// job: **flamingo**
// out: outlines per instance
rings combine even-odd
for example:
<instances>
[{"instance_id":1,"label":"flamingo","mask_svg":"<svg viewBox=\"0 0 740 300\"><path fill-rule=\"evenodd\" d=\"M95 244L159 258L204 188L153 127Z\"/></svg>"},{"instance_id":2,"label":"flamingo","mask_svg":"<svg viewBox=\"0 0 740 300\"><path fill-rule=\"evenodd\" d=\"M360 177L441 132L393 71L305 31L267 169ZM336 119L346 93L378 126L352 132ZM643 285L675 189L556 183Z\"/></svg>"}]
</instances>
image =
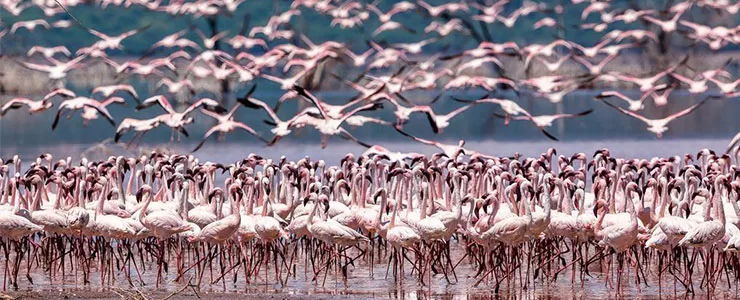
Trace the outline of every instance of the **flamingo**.
<instances>
[{"instance_id":1,"label":"flamingo","mask_svg":"<svg viewBox=\"0 0 740 300\"><path fill-rule=\"evenodd\" d=\"M234 121L234 114L240 106L240 104L236 104L226 115L220 115L201 108L201 112L217 120L217 124L212 127L205 133L203 138L199 144L194 148L192 152L197 151L203 145L210 135L218 131L222 134L230 132L236 129L242 129L250 133L265 143L270 143L263 138L255 131L250 127L242 122Z\"/></svg>"},{"instance_id":2,"label":"flamingo","mask_svg":"<svg viewBox=\"0 0 740 300\"><path fill-rule=\"evenodd\" d=\"M70 70L76 69L82 67L83 65L81 61L86 58L85 54L74 58L66 62L62 62L52 58L46 58L54 65L42 65L28 62L20 61L19 63L23 66L27 68L32 70L44 72L48 74L49 79L54 80L59 80L65 78Z\"/></svg>"},{"instance_id":3,"label":"flamingo","mask_svg":"<svg viewBox=\"0 0 740 300\"><path fill-rule=\"evenodd\" d=\"M434 111L430 110L425 111L428 118L430 124L435 134L436 133L440 133L442 129L446 128L449 124L450 120L459 114L471 108L475 104L468 104L452 111L446 114L440 115L434 113Z\"/></svg>"},{"instance_id":4,"label":"flamingo","mask_svg":"<svg viewBox=\"0 0 740 300\"><path fill-rule=\"evenodd\" d=\"M54 106L51 101L45 100L36 101L26 98L14 98L4 104L0 109L0 118L6 114L9 111L13 109L21 109L24 105L28 107L29 114L33 114L40 113L49 109Z\"/></svg>"},{"instance_id":5,"label":"flamingo","mask_svg":"<svg viewBox=\"0 0 740 300\"><path fill-rule=\"evenodd\" d=\"M240 206L242 195L241 187L236 183L229 186L229 193L235 204L233 213L221 219L209 223L203 226L201 230L197 236L190 237L188 240L192 242L197 241L205 241L221 243L230 238L237 232L241 223L241 217ZM223 192L220 190L215 190L208 196L212 199L215 195L219 195Z\"/></svg>"},{"instance_id":6,"label":"flamingo","mask_svg":"<svg viewBox=\"0 0 740 300\"><path fill-rule=\"evenodd\" d=\"M728 179L723 175L718 175L714 181L715 193L710 193L705 189L698 190L698 195L705 197L706 205L704 211L704 222L699 223L686 233L686 234L678 243L679 246L702 247L710 246L717 242L725 236L725 224L726 220L722 201L719 196L721 191L719 190L723 185L728 183ZM711 218L711 209L713 205L717 205L715 210L717 213L717 219Z\"/></svg>"},{"instance_id":7,"label":"flamingo","mask_svg":"<svg viewBox=\"0 0 740 300\"><path fill-rule=\"evenodd\" d=\"M622 113L642 121L648 125L647 130L651 132L655 133L658 138L661 138L664 132L668 130L667 124L678 118L689 114L705 103L707 99L712 98L716 98L716 96L708 96L699 102L687 108L670 115L664 118L660 119L649 119L643 116L633 112L614 105L606 101L602 101L607 104L607 105L616 109Z\"/></svg>"},{"instance_id":8,"label":"flamingo","mask_svg":"<svg viewBox=\"0 0 740 300\"><path fill-rule=\"evenodd\" d=\"M40 53L47 58L54 57L58 52L68 57L72 55L72 54L65 46L47 47L38 46L34 46L27 52L26 56L31 56L36 53Z\"/></svg>"},{"instance_id":9,"label":"flamingo","mask_svg":"<svg viewBox=\"0 0 740 300\"><path fill-rule=\"evenodd\" d=\"M571 114L565 114L543 115L533 116L529 117L525 116L515 116L510 119L515 120L529 120L549 138L554 141L558 141L557 137L554 136L545 130L546 127L552 126L554 121L561 119L575 118L585 116L589 114L594 111L591 108L582 112ZM505 118L505 116L501 116L497 114L495 115L499 117Z\"/></svg>"},{"instance_id":10,"label":"flamingo","mask_svg":"<svg viewBox=\"0 0 740 300\"><path fill-rule=\"evenodd\" d=\"M159 105L166 113L157 117L160 122L172 128L172 133L171 140L174 139L174 132L176 129L180 132L187 134L183 127L194 120L188 115L196 109L202 107L209 111L217 113L223 113L227 111L216 101L209 98L203 98L193 103L182 112L176 112L165 96L157 95L144 100L141 104L136 107L136 110L140 110L155 105Z\"/></svg>"},{"instance_id":11,"label":"flamingo","mask_svg":"<svg viewBox=\"0 0 740 300\"><path fill-rule=\"evenodd\" d=\"M520 107L516 102L510 100L494 98L483 98L476 100L467 100L451 97L456 101L464 103L471 103L475 104L490 103L499 105L505 113L505 125L508 126L512 116L522 115L531 120L532 116L529 112Z\"/></svg>"},{"instance_id":12,"label":"flamingo","mask_svg":"<svg viewBox=\"0 0 740 300\"><path fill-rule=\"evenodd\" d=\"M108 98L115 93L120 91L128 93L134 99L138 102L139 97L136 91L133 86L126 84L120 84L116 85L100 86L94 88L91 93L91 95L98 93L102 93L103 97Z\"/></svg>"},{"instance_id":13,"label":"flamingo","mask_svg":"<svg viewBox=\"0 0 740 300\"><path fill-rule=\"evenodd\" d=\"M107 109L106 106L111 103L116 102L120 103L124 102L122 98L118 97L113 97L108 101L100 102L96 100L85 97L76 97L62 102L59 106L54 120L51 126L52 130L56 129L61 116L65 110L77 111L77 110L86 108L93 109L104 116L109 123L113 126L116 126L114 119Z\"/></svg>"},{"instance_id":14,"label":"flamingo","mask_svg":"<svg viewBox=\"0 0 740 300\"><path fill-rule=\"evenodd\" d=\"M122 49L121 43L123 40L149 28L149 26L146 26L139 29L133 30L128 31L123 33L116 36L110 36L98 31L92 29L88 29L88 32L96 36L101 39L93 44L93 47L103 50L108 49Z\"/></svg>"},{"instance_id":15,"label":"flamingo","mask_svg":"<svg viewBox=\"0 0 740 300\"><path fill-rule=\"evenodd\" d=\"M527 214L523 216L518 216L514 215L498 221L496 221L490 229L481 233L479 238L484 241L489 240L497 240L509 246L515 246L525 242L529 226L533 224L532 212L526 200L528 198L524 197L522 199L522 206L524 206ZM519 184L519 188L522 193L526 192L533 193L533 189L530 183L525 181ZM493 218L489 218L491 221Z\"/></svg>"}]
</instances>

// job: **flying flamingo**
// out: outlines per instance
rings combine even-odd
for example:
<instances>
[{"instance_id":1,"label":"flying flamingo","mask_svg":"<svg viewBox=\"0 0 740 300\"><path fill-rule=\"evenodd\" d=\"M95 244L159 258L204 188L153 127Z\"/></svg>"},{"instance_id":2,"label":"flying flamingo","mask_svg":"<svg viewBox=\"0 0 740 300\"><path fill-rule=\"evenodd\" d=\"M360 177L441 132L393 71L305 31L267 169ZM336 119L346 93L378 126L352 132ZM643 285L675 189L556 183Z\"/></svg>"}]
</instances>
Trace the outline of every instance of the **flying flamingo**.
<instances>
[{"instance_id":1,"label":"flying flamingo","mask_svg":"<svg viewBox=\"0 0 740 300\"><path fill-rule=\"evenodd\" d=\"M464 103L471 103L475 104L490 103L499 105L505 113L505 125L509 126L508 125L510 121L512 116L517 116L521 114L527 118L531 119L532 115L527 111L522 108L516 103L513 101L504 99L492 98L486 98L484 97L477 100L466 100L453 97L452 96L453 100Z\"/></svg>"},{"instance_id":2,"label":"flying flamingo","mask_svg":"<svg viewBox=\"0 0 740 300\"><path fill-rule=\"evenodd\" d=\"M434 133L439 133L445 128L449 125L450 120L459 114L471 108L475 103L470 104L466 105L452 111L446 114L438 115L432 110L426 110L425 112L432 128Z\"/></svg>"},{"instance_id":3,"label":"flying flamingo","mask_svg":"<svg viewBox=\"0 0 740 300\"><path fill-rule=\"evenodd\" d=\"M681 82L689 85L688 92L694 94L700 94L705 92L709 89L707 83L708 79L704 78L700 80L694 80L681 75L676 73L670 73L669 75L673 77Z\"/></svg>"},{"instance_id":4,"label":"flying flamingo","mask_svg":"<svg viewBox=\"0 0 740 300\"><path fill-rule=\"evenodd\" d=\"M367 9L374 13L378 16L380 23L385 23L390 22L392 17L397 14L402 13L413 9L417 6L411 3L403 1L395 4L391 9L386 12L381 11L376 5L372 4L367 4Z\"/></svg>"},{"instance_id":5,"label":"flying flamingo","mask_svg":"<svg viewBox=\"0 0 740 300\"><path fill-rule=\"evenodd\" d=\"M663 71L659 72L654 75L647 77L641 78L630 76L625 75L617 73L611 73L615 76L621 80L631 82L638 85L640 87L640 91L644 92L655 88L656 82L665 76L673 72L677 68L682 65L687 61L688 57L687 55L682 61L675 65Z\"/></svg>"},{"instance_id":6,"label":"flying flamingo","mask_svg":"<svg viewBox=\"0 0 740 300\"><path fill-rule=\"evenodd\" d=\"M37 46L33 46L29 50L26 55L30 57L31 56L36 53L40 53L47 58L54 57L58 52L68 57L73 54L64 46L48 47Z\"/></svg>"},{"instance_id":7,"label":"flying flamingo","mask_svg":"<svg viewBox=\"0 0 740 300\"><path fill-rule=\"evenodd\" d=\"M203 32L196 28L196 30L195 30L198 35L203 41L203 45L208 49L213 49L215 46L216 42L224 38L229 32L228 30L215 34L210 37L206 36Z\"/></svg>"},{"instance_id":8,"label":"flying flamingo","mask_svg":"<svg viewBox=\"0 0 740 300\"><path fill-rule=\"evenodd\" d=\"M131 96L138 102L139 97L135 89L131 85L125 84L120 84L116 85L100 86L94 88L91 93L91 96L97 93L102 93L103 97L108 98L115 93L120 91L128 93Z\"/></svg>"},{"instance_id":9,"label":"flying flamingo","mask_svg":"<svg viewBox=\"0 0 740 300\"><path fill-rule=\"evenodd\" d=\"M644 109L644 102L650 94L646 93L642 94L639 100L634 100L630 98L622 93L618 91L606 91L601 93L594 97L596 99L604 99L614 97L618 98L625 101L628 105L628 109L633 112L639 111Z\"/></svg>"},{"instance_id":10,"label":"flying flamingo","mask_svg":"<svg viewBox=\"0 0 740 300\"><path fill-rule=\"evenodd\" d=\"M197 109L197 108L202 107L209 111L217 113L223 113L227 111L215 100L207 98L203 98L193 103L182 112L176 112L165 96L157 95L144 100L141 104L136 107L136 111L142 109L155 105L159 105L166 113L159 116L159 121L172 129L171 139L174 139L174 131L177 130L187 135L186 131L184 131L184 125L192 123L193 119L188 115Z\"/></svg>"},{"instance_id":11,"label":"flying flamingo","mask_svg":"<svg viewBox=\"0 0 740 300\"><path fill-rule=\"evenodd\" d=\"M6 114L9 111L13 109L21 109L24 105L28 107L29 114L40 113L49 109L54 106L51 101L45 100L36 101L26 98L14 98L9 101L3 105L0 109L0 118Z\"/></svg>"},{"instance_id":12,"label":"flying flamingo","mask_svg":"<svg viewBox=\"0 0 740 300\"><path fill-rule=\"evenodd\" d=\"M66 62L62 62L52 58L46 58L54 65L43 65L21 61L20 62L23 66L29 69L48 73L49 79L54 80L58 80L66 77L68 72L73 69L79 68L84 65L80 62L87 56L83 55L75 58Z\"/></svg>"},{"instance_id":13,"label":"flying flamingo","mask_svg":"<svg viewBox=\"0 0 740 300\"><path fill-rule=\"evenodd\" d=\"M15 34L18 29L21 28L25 28L30 31L32 31L38 26L45 27L43 28L50 29L50 26L46 20L40 19L36 19L38 20L22 21L13 23L11 27L10 32L11 34Z\"/></svg>"},{"instance_id":14,"label":"flying flamingo","mask_svg":"<svg viewBox=\"0 0 740 300\"><path fill-rule=\"evenodd\" d=\"M101 40L94 43L93 47L103 50L108 49L122 49L121 42L125 39L138 33L150 27L150 25L135 30L131 30L123 33L116 36L110 36L100 32L92 29L88 29L89 33L94 35L101 39Z\"/></svg>"},{"instance_id":15,"label":"flying flamingo","mask_svg":"<svg viewBox=\"0 0 740 300\"><path fill-rule=\"evenodd\" d=\"M212 127L205 133L203 138L199 144L194 148L192 152L197 151L203 145L210 135L218 131L222 134L238 129L242 129L250 133L265 143L270 143L263 138L249 126L242 122L234 121L234 114L240 106L240 104L236 104L228 113L221 115L214 113L204 109L200 109L202 113L216 119L217 124Z\"/></svg>"},{"instance_id":16,"label":"flying flamingo","mask_svg":"<svg viewBox=\"0 0 740 300\"><path fill-rule=\"evenodd\" d=\"M83 126L87 126L88 122L99 118L98 110L85 105L83 108L83 112L81 116L83 119ZM106 107L113 103L124 104L127 102L123 98L119 97L112 97L100 102L102 107Z\"/></svg>"},{"instance_id":17,"label":"flying flamingo","mask_svg":"<svg viewBox=\"0 0 740 300\"><path fill-rule=\"evenodd\" d=\"M716 96L708 96L699 102L687 108L670 115L664 118L660 119L649 119L632 111L626 110L622 108L612 104L607 101L602 101L607 104L607 105L616 109L622 113L642 121L648 125L647 130L656 134L658 138L661 138L663 133L668 130L667 124L678 118L689 114L705 103L707 99L712 98L716 98Z\"/></svg>"},{"instance_id":18,"label":"flying flamingo","mask_svg":"<svg viewBox=\"0 0 740 300\"><path fill-rule=\"evenodd\" d=\"M263 101L250 97L243 97L237 99L238 102L247 107L254 109L259 109L261 108L267 113L271 120L263 121L266 123L274 127L270 130L274 135L273 139L268 144L268 146L273 145L283 137L291 133L291 127L295 124L301 124L300 120L308 111L304 110L291 118L290 120L282 121L272 108Z\"/></svg>"},{"instance_id":19,"label":"flying flamingo","mask_svg":"<svg viewBox=\"0 0 740 300\"><path fill-rule=\"evenodd\" d=\"M73 112L81 109L88 108L93 109L102 114L111 125L115 126L115 122L112 116L107 109L106 106L109 103L116 102L121 103L123 100L119 97L113 97L114 99L104 105L103 103L96 100L84 97L78 97L63 101L58 108L57 113L54 120L52 124L52 131L56 128L61 117L65 110L69 110L73 111L67 116L70 117Z\"/></svg>"},{"instance_id":20,"label":"flying flamingo","mask_svg":"<svg viewBox=\"0 0 740 300\"><path fill-rule=\"evenodd\" d=\"M444 144L439 142L424 139L416 137L407 133L399 128L395 127L396 130L402 134L416 141L427 145L434 146L440 149L446 155L453 160L461 154L466 154L466 150L463 147L465 142L461 139L457 145Z\"/></svg>"},{"instance_id":21,"label":"flying flamingo","mask_svg":"<svg viewBox=\"0 0 740 300\"><path fill-rule=\"evenodd\" d=\"M593 109L589 109L579 113L569 114L564 114L542 115L528 117L526 116L516 116L512 117L512 120L529 120L549 138L555 141L559 140L554 136L545 130L546 127L550 127L555 120L569 118L575 118L587 115L594 111ZM506 117L496 114L499 117L504 118Z\"/></svg>"},{"instance_id":22,"label":"flying flamingo","mask_svg":"<svg viewBox=\"0 0 740 300\"><path fill-rule=\"evenodd\" d=\"M124 134L130 130L134 130L135 132L134 136L128 144L130 146L138 137L140 141L147 132L159 126L161 122L158 116L153 118L141 120L138 119L128 118L123 119L116 130L114 141L117 143Z\"/></svg>"}]
</instances>

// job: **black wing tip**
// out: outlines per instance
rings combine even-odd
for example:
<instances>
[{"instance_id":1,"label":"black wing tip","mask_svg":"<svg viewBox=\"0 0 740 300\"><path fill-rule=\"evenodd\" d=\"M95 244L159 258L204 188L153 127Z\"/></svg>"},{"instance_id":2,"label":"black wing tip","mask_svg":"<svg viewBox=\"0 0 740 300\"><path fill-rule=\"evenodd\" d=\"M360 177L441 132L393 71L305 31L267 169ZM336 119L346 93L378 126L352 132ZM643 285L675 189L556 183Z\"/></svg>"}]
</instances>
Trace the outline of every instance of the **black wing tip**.
<instances>
[{"instance_id":1,"label":"black wing tip","mask_svg":"<svg viewBox=\"0 0 740 300\"><path fill-rule=\"evenodd\" d=\"M204 139L190 152L193 153L199 150L204 144L206 140L207 139Z\"/></svg>"},{"instance_id":2,"label":"black wing tip","mask_svg":"<svg viewBox=\"0 0 740 300\"><path fill-rule=\"evenodd\" d=\"M256 84L252 86L249 90L245 96L245 98L246 98L250 97L255 91L257 86Z\"/></svg>"},{"instance_id":3,"label":"black wing tip","mask_svg":"<svg viewBox=\"0 0 740 300\"><path fill-rule=\"evenodd\" d=\"M439 128L431 112L429 111L425 111L425 113L432 129L432 130L435 134L439 134Z\"/></svg>"},{"instance_id":4,"label":"black wing tip","mask_svg":"<svg viewBox=\"0 0 740 300\"><path fill-rule=\"evenodd\" d=\"M464 103L475 103L475 100L472 100L459 98L455 96L450 96L450 98L457 102Z\"/></svg>"},{"instance_id":5,"label":"black wing tip","mask_svg":"<svg viewBox=\"0 0 740 300\"><path fill-rule=\"evenodd\" d=\"M433 100L428 104L430 105L435 103L445 94L446 90L441 92L436 96L435 95L435 99L434 97Z\"/></svg>"},{"instance_id":6,"label":"black wing tip","mask_svg":"<svg viewBox=\"0 0 740 300\"><path fill-rule=\"evenodd\" d=\"M414 137L400 128L398 127L400 126L393 126L394 129L405 136L410 137Z\"/></svg>"},{"instance_id":7,"label":"black wing tip","mask_svg":"<svg viewBox=\"0 0 740 300\"><path fill-rule=\"evenodd\" d=\"M549 138L554 141L559 141L559 139L553 135L551 134L546 130L542 129L543 134L544 134Z\"/></svg>"},{"instance_id":8,"label":"black wing tip","mask_svg":"<svg viewBox=\"0 0 740 300\"><path fill-rule=\"evenodd\" d=\"M217 114L222 114L227 112L227 111L223 106L219 105L213 108L214 112L219 113Z\"/></svg>"},{"instance_id":9,"label":"black wing tip","mask_svg":"<svg viewBox=\"0 0 740 300\"><path fill-rule=\"evenodd\" d=\"M308 94L305 88L297 84L292 85L292 89L296 91L299 95L309 99L311 98Z\"/></svg>"},{"instance_id":10,"label":"black wing tip","mask_svg":"<svg viewBox=\"0 0 740 300\"><path fill-rule=\"evenodd\" d=\"M601 101L604 103L609 106L613 107L614 108L619 108L619 107L613 104L608 101Z\"/></svg>"},{"instance_id":11,"label":"black wing tip","mask_svg":"<svg viewBox=\"0 0 740 300\"><path fill-rule=\"evenodd\" d=\"M360 145L366 148L370 148L373 146L360 140L359 139L355 139L355 142Z\"/></svg>"},{"instance_id":12,"label":"black wing tip","mask_svg":"<svg viewBox=\"0 0 740 300\"><path fill-rule=\"evenodd\" d=\"M595 110L591 109L589 109L587 110L577 114L578 116L582 116L587 115L593 112Z\"/></svg>"},{"instance_id":13,"label":"black wing tip","mask_svg":"<svg viewBox=\"0 0 740 300\"><path fill-rule=\"evenodd\" d=\"M61 114L61 110L59 111L58 111L53 122L51 126L52 131L54 131L58 125L60 118Z\"/></svg>"},{"instance_id":14,"label":"black wing tip","mask_svg":"<svg viewBox=\"0 0 740 300\"><path fill-rule=\"evenodd\" d=\"M277 135L275 135L272 139L272 140L267 143L266 146L270 147L275 145L280 139L281 137Z\"/></svg>"}]
</instances>

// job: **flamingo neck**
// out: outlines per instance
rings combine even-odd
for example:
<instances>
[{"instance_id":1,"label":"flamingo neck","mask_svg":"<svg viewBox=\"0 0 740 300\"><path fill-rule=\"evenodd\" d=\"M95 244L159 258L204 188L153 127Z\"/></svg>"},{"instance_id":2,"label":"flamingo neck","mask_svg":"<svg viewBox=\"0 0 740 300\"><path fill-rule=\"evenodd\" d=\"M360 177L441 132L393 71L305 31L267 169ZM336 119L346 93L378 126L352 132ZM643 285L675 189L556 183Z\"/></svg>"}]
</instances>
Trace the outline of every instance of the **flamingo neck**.
<instances>
[{"instance_id":1,"label":"flamingo neck","mask_svg":"<svg viewBox=\"0 0 740 300\"><path fill-rule=\"evenodd\" d=\"M313 219L316 213L317 209L320 204L319 201L314 201L314 205L307 219L307 223L309 227L313 222Z\"/></svg>"},{"instance_id":2,"label":"flamingo neck","mask_svg":"<svg viewBox=\"0 0 740 300\"><path fill-rule=\"evenodd\" d=\"M544 189L543 194L544 192L544 197L543 202L544 200L545 218L546 220L550 220L551 216L551 199L550 190L549 186L547 182L544 183Z\"/></svg>"},{"instance_id":3,"label":"flamingo neck","mask_svg":"<svg viewBox=\"0 0 740 300\"><path fill-rule=\"evenodd\" d=\"M12 195L11 199L11 203L14 207L14 213L17 213L20 207L20 205L19 192L15 185L11 185Z\"/></svg>"},{"instance_id":4,"label":"flamingo neck","mask_svg":"<svg viewBox=\"0 0 740 300\"><path fill-rule=\"evenodd\" d=\"M103 210L105 199L105 195L107 191L108 186L106 182L106 185L101 189L98 200L98 206L96 210L96 215L101 215L103 214Z\"/></svg>"},{"instance_id":5,"label":"flamingo neck","mask_svg":"<svg viewBox=\"0 0 740 300\"><path fill-rule=\"evenodd\" d=\"M377 215L377 223L376 223L378 228L381 228L382 217L383 211L385 208L387 204L387 198L388 200L387 194L386 192L382 192L381 197L381 201L379 209Z\"/></svg>"},{"instance_id":6,"label":"flamingo neck","mask_svg":"<svg viewBox=\"0 0 740 300\"><path fill-rule=\"evenodd\" d=\"M656 219L659 219L665 216L665 211L668 203L671 198L670 193L668 190L666 185L663 185L664 191L662 196L661 199L659 210L653 210L656 212L653 214L657 213ZM682 187L681 193L683 193L683 189Z\"/></svg>"},{"instance_id":7,"label":"flamingo neck","mask_svg":"<svg viewBox=\"0 0 740 300\"><path fill-rule=\"evenodd\" d=\"M254 201L254 189L253 187L249 187L247 193L246 192L247 201L247 205L246 210L247 208L246 214L249 215L253 215Z\"/></svg>"},{"instance_id":8,"label":"flamingo neck","mask_svg":"<svg viewBox=\"0 0 740 300\"><path fill-rule=\"evenodd\" d=\"M143 220L146 217L148 213L147 211L149 206L151 202L153 197L151 193L147 193L147 196L143 206L142 206L139 217L141 219L139 220Z\"/></svg>"},{"instance_id":9,"label":"flamingo neck","mask_svg":"<svg viewBox=\"0 0 740 300\"><path fill-rule=\"evenodd\" d=\"M132 195L133 183L136 179L136 168L137 164L134 164L131 170L131 175L129 178L126 189L125 194L127 195Z\"/></svg>"}]
</instances>

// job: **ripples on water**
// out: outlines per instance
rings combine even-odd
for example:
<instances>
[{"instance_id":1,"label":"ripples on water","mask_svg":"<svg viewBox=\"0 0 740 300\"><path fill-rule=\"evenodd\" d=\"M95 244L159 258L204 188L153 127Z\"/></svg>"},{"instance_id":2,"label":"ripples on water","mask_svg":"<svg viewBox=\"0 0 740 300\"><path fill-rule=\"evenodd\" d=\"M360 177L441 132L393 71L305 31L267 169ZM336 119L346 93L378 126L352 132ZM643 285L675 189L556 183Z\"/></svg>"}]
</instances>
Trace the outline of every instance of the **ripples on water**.
<instances>
[{"instance_id":1,"label":"ripples on water","mask_svg":"<svg viewBox=\"0 0 740 300\"><path fill-rule=\"evenodd\" d=\"M456 269L457 281L447 282L442 274L433 275L430 284L423 286L419 283L417 275L409 275L410 263L405 266L406 274L401 283L395 281L391 270L386 279L387 253L373 265L372 275L367 257L356 260L355 267L349 266L347 286L331 270L322 286L323 272L319 276L318 282L311 282L313 272L310 263L305 270L302 261L295 261L296 271L284 286L274 282L273 260L269 261L266 284L264 269L253 276L251 284L245 284L242 270L238 270L238 281L233 282L233 272L228 274L225 280L209 286L210 274L206 267L200 289L188 288L178 293L176 298L224 299L236 296L250 298L290 298L351 299L385 298L402 299L488 299L510 298L517 299L602 299L616 297L654 299L686 297L680 282L675 289L672 277L667 274L662 275L663 284L658 286L657 263L654 255L651 266L642 266L649 286L642 284L638 290L634 284L633 268L626 264L623 273L621 294L617 295L605 282L605 274L597 261L589 266L590 278L587 274L582 286L576 273L576 284L571 286L569 266L559 275L557 281L545 284L541 279L530 281L526 290L516 281L511 282L503 281L499 293L495 293L492 281L483 281L479 286L473 287L480 277L473 277L476 272L471 256L465 256L464 242L453 240L450 244L452 263L462 261ZM49 275L37 267L30 273L35 284L31 285L24 279L19 280L19 290L10 294L43 298L44 291L72 298L117 298L119 293L129 296L138 292L154 299L165 297L169 294L180 291L185 285L181 282L173 282L177 272L174 263L174 257L170 257L169 274L165 274L167 280L156 290L153 283L157 277L156 259L151 258L146 262L147 268L141 275L146 286L130 287L122 271L115 271L115 281L112 287L101 289L99 285L100 279L95 262L90 274L91 285L81 285L81 277L68 274L65 281L61 283L59 273L53 284L49 280ZM738 286L729 285L725 277L719 280L715 292L709 295L699 287L702 272L699 261L694 274L695 298L739 299ZM221 275L217 258L212 264L213 279ZM194 267L183 278L196 282ZM350 249L346 252L349 257L357 256L358 251ZM131 267L131 277L137 285L136 273ZM527 272L525 255L521 273ZM533 266L542 263L533 258ZM21 274L25 273L25 262L22 266ZM612 276L612 283L616 289L616 280ZM552 270L560 268L556 263ZM596 254L591 250L589 256Z\"/></svg>"}]
</instances>

